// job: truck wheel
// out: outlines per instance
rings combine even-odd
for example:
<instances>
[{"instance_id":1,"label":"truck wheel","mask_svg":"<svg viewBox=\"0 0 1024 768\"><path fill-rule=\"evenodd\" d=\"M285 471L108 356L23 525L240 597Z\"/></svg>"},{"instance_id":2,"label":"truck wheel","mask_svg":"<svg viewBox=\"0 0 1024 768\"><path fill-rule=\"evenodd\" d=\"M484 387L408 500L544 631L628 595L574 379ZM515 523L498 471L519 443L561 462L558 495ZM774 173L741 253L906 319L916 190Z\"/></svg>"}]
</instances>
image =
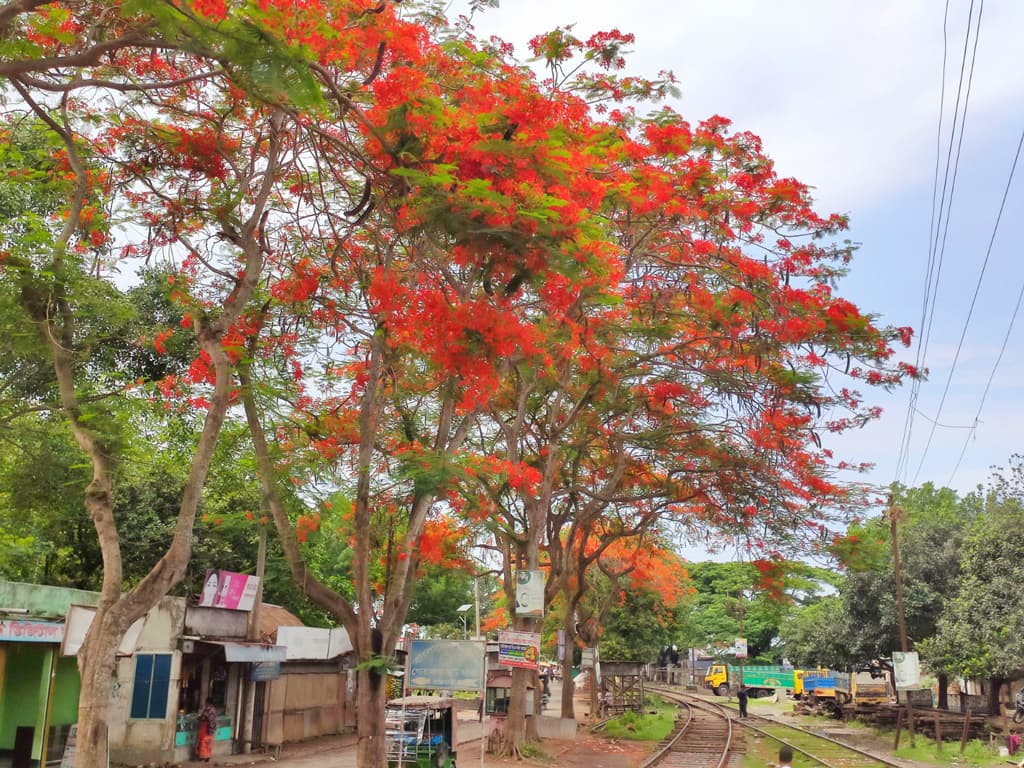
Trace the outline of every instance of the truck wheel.
<instances>
[{"instance_id":1,"label":"truck wheel","mask_svg":"<svg viewBox=\"0 0 1024 768\"><path fill-rule=\"evenodd\" d=\"M716 688L715 693L716 696L728 696L729 692L729 687L726 683L722 683Z\"/></svg>"}]
</instances>

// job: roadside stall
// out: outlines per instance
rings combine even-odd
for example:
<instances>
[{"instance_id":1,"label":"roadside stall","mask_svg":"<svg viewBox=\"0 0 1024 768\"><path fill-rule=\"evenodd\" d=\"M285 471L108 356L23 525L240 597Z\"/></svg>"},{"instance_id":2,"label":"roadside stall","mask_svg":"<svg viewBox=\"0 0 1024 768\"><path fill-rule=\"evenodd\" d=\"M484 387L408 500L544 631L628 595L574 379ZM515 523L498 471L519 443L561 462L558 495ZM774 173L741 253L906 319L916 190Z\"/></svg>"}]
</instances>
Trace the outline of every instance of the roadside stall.
<instances>
[{"instance_id":1,"label":"roadside stall","mask_svg":"<svg viewBox=\"0 0 1024 768\"><path fill-rule=\"evenodd\" d=\"M385 718L387 759L389 768L405 765L420 768L453 768L455 764L457 739L457 719L452 698L445 696L408 696L388 701Z\"/></svg>"}]
</instances>

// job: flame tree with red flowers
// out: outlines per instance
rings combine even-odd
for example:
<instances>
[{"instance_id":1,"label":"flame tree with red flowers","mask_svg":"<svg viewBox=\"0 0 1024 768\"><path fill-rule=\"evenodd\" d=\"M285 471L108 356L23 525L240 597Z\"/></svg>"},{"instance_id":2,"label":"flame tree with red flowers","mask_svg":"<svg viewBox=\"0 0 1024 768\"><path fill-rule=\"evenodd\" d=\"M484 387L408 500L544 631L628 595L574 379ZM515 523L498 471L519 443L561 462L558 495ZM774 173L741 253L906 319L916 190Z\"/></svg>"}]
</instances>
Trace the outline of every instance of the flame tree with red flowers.
<instances>
[{"instance_id":1,"label":"flame tree with red flowers","mask_svg":"<svg viewBox=\"0 0 1024 768\"><path fill-rule=\"evenodd\" d=\"M444 513L461 515L472 523L490 512L459 492L469 478L500 474L518 486L532 481L515 462L494 457L472 440L480 415L515 364L547 365L548 344L531 316L557 311L560 295L537 293L528 285L605 283L610 276L601 229L587 210L600 204L603 143L580 100L545 93L526 70L504 62L500 53L448 38L442 45L411 25L382 45L380 63L358 97L339 96L336 106L352 123L310 121L325 140L311 152L309 169L288 181L299 200L286 258L278 259L243 367L242 393L267 496L295 576L313 599L336 614L351 634L358 660L359 764L383 763L383 676L401 634L418 565L429 555L430 532ZM341 488L343 515L302 529L330 526L351 536L354 599L350 602L326 587L306 565L300 540L292 533L289 509ZM345 205L353 180L338 136L346 130L361 132L359 197ZM288 339L270 351L267 339Z\"/></svg>"},{"instance_id":2,"label":"flame tree with red flowers","mask_svg":"<svg viewBox=\"0 0 1024 768\"><path fill-rule=\"evenodd\" d=\"M640 117L625 102L669 93L672 77L649 81L619 75L627 36L612 32L581 43L563 29L534 41L553 74L543 85L499 43L481 45L454 28L384 3L270 0L48 5L30 1L0 6L0 75L65 153L45 174L66 199L40 253L4 255L4 270L52 357L64 413L95 471L87 500L104 554L103 599L82 653L83 699L78 765L95 765L107 744L102 724L117 638L182 577L189 555L196 504L221 426L233 405L244 409L270 511L296 582L348 629L358 661L358 764L384 765L384 675L404 623L418 566L442 553L437 533L460 535L471 525L490 526L510 553L504 568L551 566L547 593L579 594L594 558L668 519L749 538L753 547L773 547L820 528L830 508L855 501L831 477L832 464L818 430L848 428L876 415L839 376L890 387L905 373L889 363L897 331L881 329L833 291L850 253L819 243L842 230L843 219L815 215L805 186L778 178L756 139L716 117L693 127L668 110ZM198 352L187 371L143 386L169 408L188 407L204 417L174 541L153 571L122 597L118 535L109 511L114 447L93 414L74 321L80 290L106 267L111 214L127 242L119 256L165 259L189 322L152 340L158 351L174 333L193 338ZM332 590L306 566L303 542L326 533L350 539L353 598ZM513 751L526 742L524 673L516 672L508 732Z\"/></svg>"},{"instance_id":3,"label":"flame tree with red flowers","mask_svg":"<svg viewBox=\"0 0 1024 768\"><path fill-rule=\"evenodd\" d=\"M668 109L641 118L631 107L608 110L602 126L607 164L601 173L601 207L589 206L600 217L611 279L606 285L532 284L538 295L558 297L557 311L534 316L550 346L550 366L518 365L489 409L491 451L534 477L525 488L488 481L484 489L500 512L493 525L517 567L549 566L548 599L560 588L585 589L584 571L593 562L584 545L605 515L618 523L604 527L625 536L637 535L660 520L680 521L695 532L712 531L744 538L752 549L772 549L814 538L834 513L859 504L857 490L833 480L837 467L819 434L853 427L877 415L854 389L856 381L889 388L916 371L892 362L893 343L908 343L909 330L881 328L833 291L852 254L845 246L822 245L846 227L843 217L815 214L805 185L778 177L755 136L728 131L728 121L717 117L693 127ZM551 89L602 103L626 93L605 75L561 79L573 54L604 63L591 46L560 30L533 43L552 65ZM529 736L516 700L522 698L527 674L517 674L507 729L514 749ZM517 629L535 629L536 619L515 619ZM565 617L568 631L576 624L571 611Z\"/></svg>"}]
</instances>

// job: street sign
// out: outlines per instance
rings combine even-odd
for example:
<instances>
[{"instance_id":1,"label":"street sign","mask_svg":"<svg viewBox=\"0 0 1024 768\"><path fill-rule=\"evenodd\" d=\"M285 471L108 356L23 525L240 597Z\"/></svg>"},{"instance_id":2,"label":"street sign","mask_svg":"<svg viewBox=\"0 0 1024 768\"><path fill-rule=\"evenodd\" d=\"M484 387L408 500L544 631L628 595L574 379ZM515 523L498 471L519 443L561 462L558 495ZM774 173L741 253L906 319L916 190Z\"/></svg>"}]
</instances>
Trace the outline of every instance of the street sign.
<instances>
[{"instance_id":1,"label":"street sign","mask_svg":"<svg viewBox=\"0 0 1024 768\"><path fill-rule=\"evenodd\" d=\"M893 652L892 656L894 669L895 683L897 690L909 690L921 688L920 675L919 657L917 652Z\"/></svg>"}]
</instances>

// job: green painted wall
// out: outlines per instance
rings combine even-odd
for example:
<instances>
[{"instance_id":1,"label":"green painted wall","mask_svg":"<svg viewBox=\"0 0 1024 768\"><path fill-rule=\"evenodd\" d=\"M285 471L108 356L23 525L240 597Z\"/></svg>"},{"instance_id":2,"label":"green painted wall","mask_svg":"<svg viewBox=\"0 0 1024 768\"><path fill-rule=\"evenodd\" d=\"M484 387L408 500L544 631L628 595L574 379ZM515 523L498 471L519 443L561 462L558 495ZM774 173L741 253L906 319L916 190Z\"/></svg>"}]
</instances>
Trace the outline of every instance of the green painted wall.
<instances>
[{"instance_id":1,"label":"green painted wall","mask_svg":"<svg viewBox=\"0 0 1024 768\"><path fill-rule=\"evenodd\" d=\"M0 709L0 749L13 749L17 726L36 726L36 757L40 736L39 730L42 719L37 720L47 690L40 680L48 679L51 646L22 643L6 644L6 669Z\"/></svg>"},{"instance_id":2,"label":"green painted wall","mask_svg":"<svg viewBox=\"0 0 1024 768\"><path fill-rule=\"evenodd\" d=\"M1 650L6 656L5 672L0 689L0 751L13 749L16 731L19 726L30 726L34 728L33 758L39 759L44 735L42 729L46 713L46 697L49 686L51 657L59 653L58 645L26 642L6 642ZM0 607L27 609L26 619L63 619L70 605L97 605L100 594L83 590L19 583L0 580ZM57 658L50 725L55 728L55 740L60 738L60 727L77 722L80 682L76 658Z\"/></svg>"},{"instance_id":3,"label":"green painted wall","mask_svg":"<svg viewBox=\"0 0 1024 768\"><path fill-rule=\"evenodd\" d=\"M74 589L12 582L0 580L0 607L13 608L28 608L30 617L64 617L70 604L98 606L100 593Z\"/></svg>"},{"instance_id":4,"label":"green painted wall","mask_svg":"<svg viewBox=\"0 0 1024 768\"><path fill-rule=\"evenodd\" d=\"M80 678L77 665L77 659L72 657L65 657L58 660L53 704L51 715L51 726L75 723L78 721L78 710L80 687Z\"/></svg>"}]
</instances>

